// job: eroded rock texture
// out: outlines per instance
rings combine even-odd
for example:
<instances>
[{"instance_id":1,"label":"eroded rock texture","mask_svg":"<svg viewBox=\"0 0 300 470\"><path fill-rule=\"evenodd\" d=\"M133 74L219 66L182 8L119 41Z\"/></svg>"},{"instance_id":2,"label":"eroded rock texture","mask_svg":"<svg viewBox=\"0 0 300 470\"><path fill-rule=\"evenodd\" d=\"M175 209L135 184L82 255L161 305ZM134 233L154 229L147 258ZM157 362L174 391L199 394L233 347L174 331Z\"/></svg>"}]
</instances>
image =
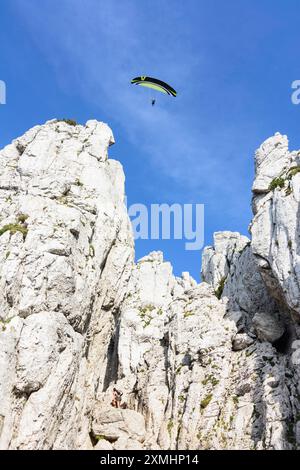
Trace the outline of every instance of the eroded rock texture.
<instances>
[{"instance_id":1,"label":"eroded rock texture","mask_svg":"<svg viewBox=\"0 0 300 470\"><path fill-rule=\"evenodd\" d=\"M237 233L219 232L215 234L214 245L203 250L202 281L199 285L185 272L180 278L173 276L171 264L164 261L162 253L155 251L134 264L133 238L124 200L124 177L121 164L108 158L108 147L114 142L111 130L103 123L88 121L84 127L54 120L32 129L0 152L0 448L5 449L266 449L290 449L300 447L300 412L299 247L298 210L300 179L300 154L288 150L287 138L277 134L265 142L256 153L256 175L253 187L253 220L250 227L252 240ZM113 408L111 404L113 387L123 392L122 401L124 408Z\"/></svg>"},{"instance_id":2,"label":"eroded rock texture","mask_svg":"<svg viewBox=\"0 0 300 470\"><path fill-rule=\"evenodd\" d=\"M120 303L125 291L133 262L133 241L124 201L124 178L121 164L107 158L107 148L113 141L113 135L106 124L90 121L83 127L55 121L32 129L3 150L0 159L1 175L0 179L1 231L0 245L1 269L0 303L1 307L0 362L0 412L2 425L1 448L37 449L54 448L76 448L90 446L91 411L104 385L110 360L108 342L114 331Z\"/></svg>"}]
</instances>

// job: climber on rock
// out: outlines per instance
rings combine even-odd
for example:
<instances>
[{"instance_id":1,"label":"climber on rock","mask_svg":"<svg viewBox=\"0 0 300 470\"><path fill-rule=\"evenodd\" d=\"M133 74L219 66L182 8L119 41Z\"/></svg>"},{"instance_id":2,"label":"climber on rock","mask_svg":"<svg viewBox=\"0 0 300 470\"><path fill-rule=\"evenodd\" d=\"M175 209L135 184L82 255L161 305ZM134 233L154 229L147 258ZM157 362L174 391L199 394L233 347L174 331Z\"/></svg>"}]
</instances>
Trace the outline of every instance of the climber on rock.
<instances>
[{"instance_id":1,"label":"climber on rock","mask_svg":"<svg viewBox=\"0 0 300 470\"><path fill-rule=\"evenodd\" d=\"M113 388L113 398L111 404L112 406L116 408L120 408L121 406L121 404L123 392L120 391L115 388Z\"/></svg>"}]
</instances>

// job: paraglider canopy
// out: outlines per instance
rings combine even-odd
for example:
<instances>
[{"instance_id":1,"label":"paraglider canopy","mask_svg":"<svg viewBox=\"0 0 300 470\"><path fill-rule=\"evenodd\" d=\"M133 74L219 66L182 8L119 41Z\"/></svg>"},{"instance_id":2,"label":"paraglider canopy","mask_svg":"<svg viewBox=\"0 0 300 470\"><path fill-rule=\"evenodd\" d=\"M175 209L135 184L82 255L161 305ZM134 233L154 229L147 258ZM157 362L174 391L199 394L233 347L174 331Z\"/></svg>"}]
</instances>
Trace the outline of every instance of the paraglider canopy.
<instances>
[{"instance_id":1,"label":"paraglider canopy","mask_svg":"<svg viewBox=\"0 0 300 470\"><path fill-rule=\"evenodd\" d=\"M171 86L164 82L158 79L146 76L140 76L131 80L131 84L134 84L154 89L155 90L176 97L177 93Z\"/></svg>"}]
</instances>

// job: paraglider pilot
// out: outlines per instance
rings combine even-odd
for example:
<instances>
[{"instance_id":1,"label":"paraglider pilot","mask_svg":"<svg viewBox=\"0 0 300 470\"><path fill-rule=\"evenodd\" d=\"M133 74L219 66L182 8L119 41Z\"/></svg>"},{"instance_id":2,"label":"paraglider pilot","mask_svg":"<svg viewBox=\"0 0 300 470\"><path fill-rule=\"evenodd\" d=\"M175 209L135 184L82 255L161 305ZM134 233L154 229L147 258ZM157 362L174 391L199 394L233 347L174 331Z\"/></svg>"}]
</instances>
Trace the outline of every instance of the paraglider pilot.
<instances>
[{"instance_id":1,"label":"paraglider pilot","mask_svg":"<svg viewBox=\"0 0 300 470\"><path fill-rule=\"evenodd\" d=\"M177 92L168 84L158 79L151 77L145 76L141 76L132 79L130 84L133 84L141 86L150 88L150 89L176 97L177 96ZM157 101L153 98L152 97L151 102L152 106L154 106L156 102Z\"/></svg>"}]
</instances>

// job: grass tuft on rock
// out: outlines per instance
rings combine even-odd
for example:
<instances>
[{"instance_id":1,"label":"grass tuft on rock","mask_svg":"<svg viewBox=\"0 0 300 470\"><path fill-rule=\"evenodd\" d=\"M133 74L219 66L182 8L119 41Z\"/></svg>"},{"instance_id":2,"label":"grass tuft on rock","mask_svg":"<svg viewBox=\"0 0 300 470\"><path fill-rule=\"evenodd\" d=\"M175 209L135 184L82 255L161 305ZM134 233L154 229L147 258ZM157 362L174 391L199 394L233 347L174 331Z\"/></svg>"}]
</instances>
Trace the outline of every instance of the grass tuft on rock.
<instances>
[{"instance_id":1,"label":"grass tuft on rock","mask_svg":"<svg viewBox=\"0 0 300 470\"><path fill-rule=\"evenodd\" d=\"M205 409L208 406L212 399L212 395L211 393L209 394L201 401L200 406L201 409Z\"/></svg>"},{"instance_id":2,"label":"grass tuft on rock","mask_svg":"<svg viewBox=\"0 0 300 470\"><path fill-rule=\"evenodd\" d=\"M169 435L171 435L172 430L174 426L174 423L171 419L168 421L167 428Z\"/></svg>"},{"instance_id":3,"label":"grass tuft on rock","mask_svg":"<svg viewBox=\"0 0 300 470\"><path fill-rule=\"evenodd\" d=\"M67 119L63 118L64 119L58 119L57 122L63 122L71 126L75 126L73 127L77 126L77 124L76 120L71 119Z\"/></svg>"},{"instance_id":4,"label":"grass tuft on rock","mask_svg":"<svg viewBox=\"0 0 300 470\"><path fill-rule=\"evenodd\" d=\"M9 231L11 235L16 233L19 232L23 234L24 241L28 233L28 228L16 223L15 224L11 223L4 226L0 229L0 236L1 236L8 231Z\"/></svg>"},{"instance_id":5,"label":"grass tuft on rock","mask_svg":"<svg viewBox=\"0 0 300 470\"><path fill-rule=\"evenodd\" d=\"M21 214L18 214L17 219L17 221L21 223L25 223L29 216L29 215L23 213L19 213Z\"/></svg>"},{"instance_id":6,"label":"grass tuft on rock","mask_svg":"<svg viewBox=\"0 0 300 470\"><path fill-rule=\"evenodd\" d=\"M291 168L290 168L288 172L288 176L287 177L289 180L298 173L300 172L300 166L296 166Z\"/></svg>"},{"instance_id":7,"label":"grass tuft on rock","mask_svg":"<svg viewBox=\"0 0 300 470\"><path fill-rule=\"evenodd\" d=\"M269 191L272 191L276 189L277 188L281 188L281 190L284 186L285 181L284 178L280 177L275 177L271 182L269 186Z\"/></svg>"},{"instance_id":8,"label":"grass tuft on rock","mask_svg":"<svg viewBox=\"0 0 300 470\"><path fill-rule=\"evenodd\" d=\"M216 290L215 289L215 294L218 299L220 300L223 292L226 280L226 276L222 277Z\"/></svg>"}]
</instances>

